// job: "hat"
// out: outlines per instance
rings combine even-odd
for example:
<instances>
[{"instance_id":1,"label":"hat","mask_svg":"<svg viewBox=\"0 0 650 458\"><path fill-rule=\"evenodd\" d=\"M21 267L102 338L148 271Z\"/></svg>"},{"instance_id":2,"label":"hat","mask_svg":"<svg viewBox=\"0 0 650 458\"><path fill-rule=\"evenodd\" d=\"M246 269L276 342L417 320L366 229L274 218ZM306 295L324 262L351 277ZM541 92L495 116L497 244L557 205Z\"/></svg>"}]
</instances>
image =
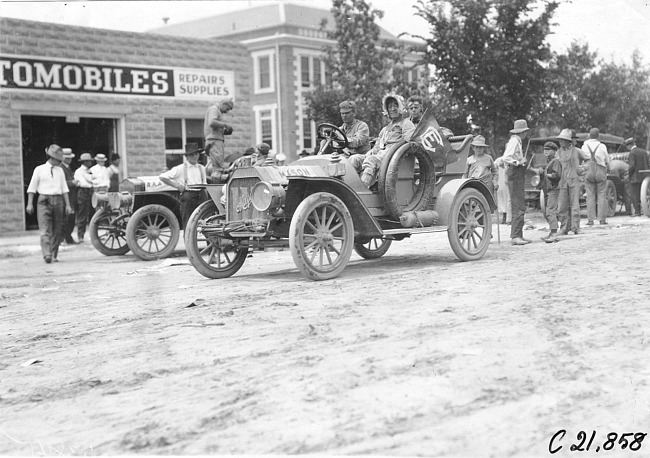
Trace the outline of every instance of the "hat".
<instances>
[{"instance_id":1,"label":"hat","mask_svg":"<svg viewBox=\"0 0 650 458\"><path fill-rule=\"evenodd\" d=\"M628 145L636 143L635 142L635 141L633 137L629 137L631 138L627 138L624 142L624 145Z\"/></svg>"},{"instance_id":2,"label":"hat","mask_svg":"<svg viewBox=\"0 0 650 458\"><path fill-rule=\"evenodd\" d=\"M310 153L305 149L303 149L299 154L299 156L310 156Z\"/></svg>"},{"instance_id":3,"label":"hat","mask_svg":"<svg viewBox=\"0 0 650 458\"><path fill-rule=\"evenodd\" d=\"M356 104L355 102L350 100L346 100L346 101L340 103L339 105L339 109L342 114L348 113L348 112L356 110Z\"/></svg>"},{"instance_id":4,"label":"hat","mask_svg":"<svg viewBox=\"0 0 650 458\"><path fill-rule=\"evenodd\" d=\"M485 139L484 136L480 135L477 135L472 141L471 145L474 146L485 147L490 146L485 143Z\"/></svg>"},{"instance_id":5,"label":"hat","mask_svg":"<svg viewBox=\"0 0 650 458\"><path fill-rule=\"evenodd\" d=\"M199 148L198 143L189 143L185 145L185 150L184 155L188 155L198 153L200 153L205 150L203 148Z\"/></svg>"},{"instance_id":6,"label":"hat","mask_svg":"<svg viewBox=\"0 0 650 458\"><path fill-rule=\"evenodd\" d=\"M388 101L392 99L395 100L398 105L398 111L400 114L404 112L405 108L405 104L404 99L401 95L391 94L387 94L389 95L385 95L382 101L382 107L386 115L387 115L388 111L388 106L387 108Z\"/></svg>"},{"instance_id":7,"label":"hat","mask_svg":"<svg viewBox=\"0 0 650 458\"><path fill-rule=\"evenodd\" d=\"M106 161L107 159L105 155L101 153L100 153L96 155L94 159L95 161L100 162Z\"/></svg>"},{"instance_id":8,"label":"hat","mask_svg":"<svg viewBox=\"0 0 650 458\"><path fill-rule=\"evenodd\" d=\"M254 154L255 152L255 148L251 147L247 147L249 148L246 148L243 154L245 155L245 156Z\"/></svg>"},{"instance_id":9,"label":"hat","mask_svg":"<svg viewBox=\"0 0 650 458\"><path fill-rule=\"evenodd\" d=\"M73 154L71 148L62 148L64 158L74 158L75 156L75 154Z\"/></svg>"},{"instance_id":10,"label":"hat","mask_svg":"<svg viewBox=\"0 0 650 458\"><path fill-rule=\"evenodd\" d=\"M599 129L597 128L591 128L589 132L589 138L594 139L600 138L599 137Z\"/></svg>"},{"instance_id":11,"label":"hat","mask_svg":"<svg viewBox=\"0 0 650 458\"><path fill-rule=\"evenodd\" d=\"M524 119L519 119L514 122L514 128L510 130L510 133L514 133L515 134L523 132L529 130L528 126L527 125L527 121Z\"/></svg>"},{"instance_id":12,"label":"hat","mask_svg":"<svg viewBox=\"0 0 650 458\"><path fill-rule=\"evenodd\" d=\"M262 143L258 145L257 148L260 153L264 155L268 154L270 150L270 146L266 143Z\"/></svg>"},{"instance_id":13,"label":"hat","mask_svg":"<svg viewBox=\"0 0 650 458\"><path fill-rule=\"evenodd\" d=\"M52 144L45 150L47 155L56 159L60 161L63 161L63 152L60 146L56 145L57 144Z\"/></svg>"},{"instance_id":14,"label":"hat","mask_svg":"<svg viewBox=\"0 0 650 458\"><path fill-rule=\"evenodd\" d=\"M80 155L79 161L82 162L87 161L91 161L93 160L92 156L88 153L84 153Z\"/></svg>"},{"instance_id":15,"label":"hat","mask_svg":"<svg viewBox=\"0 0 650 458\"><path fill-rule=\"evenodd\" d=\"M111 153L110 159L111 157L111 162L114 162L115 160L119 160L120 158L119 154L115 153L113 153L112 155Z\"/></svg>"},{"instance_id":16,"label":"hat","mask_svg":"<svg viewBox=\"0 0 650 458\"><path fill-rule=\"evenodd\" d=\"M563 129L560 133L556 138L559 140L565 139L563 140L571 141L572 139L572 133L570 129Z\"/></svg>"},{"instance_id":17,"label":"hat","mask_svg":"<svg viewBox=\"0 0 650 458\"><path fill-rule=\"evenodd\" d=\"M558 148L558 147L554 142L548 141L550 142L546 142L543 147L545 148L543 149L548 149L557 150Z\"/></svg>"}]
</instances>

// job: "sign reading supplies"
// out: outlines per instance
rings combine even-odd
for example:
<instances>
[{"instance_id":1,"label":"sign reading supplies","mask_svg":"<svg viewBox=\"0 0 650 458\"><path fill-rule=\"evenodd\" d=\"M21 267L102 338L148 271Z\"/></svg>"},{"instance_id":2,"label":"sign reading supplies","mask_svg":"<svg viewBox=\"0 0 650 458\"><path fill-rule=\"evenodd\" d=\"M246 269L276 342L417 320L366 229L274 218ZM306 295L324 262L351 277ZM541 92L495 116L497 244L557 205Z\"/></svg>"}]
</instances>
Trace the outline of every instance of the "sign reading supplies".
<instances>
[{"instance_id":1,"label":"sign reading supplies","mask_svg":"<svg viewBox=\"0 0 650 458\"><path fill-rule=\"evenodd\" d=\"M196 69L149 67L76 61L53 60L30 57L0 55L0 89L30 90L139 96L147 96L197 99L234 98L235 89L234 72L204 69Z\"/></svg>"}]
</instances>

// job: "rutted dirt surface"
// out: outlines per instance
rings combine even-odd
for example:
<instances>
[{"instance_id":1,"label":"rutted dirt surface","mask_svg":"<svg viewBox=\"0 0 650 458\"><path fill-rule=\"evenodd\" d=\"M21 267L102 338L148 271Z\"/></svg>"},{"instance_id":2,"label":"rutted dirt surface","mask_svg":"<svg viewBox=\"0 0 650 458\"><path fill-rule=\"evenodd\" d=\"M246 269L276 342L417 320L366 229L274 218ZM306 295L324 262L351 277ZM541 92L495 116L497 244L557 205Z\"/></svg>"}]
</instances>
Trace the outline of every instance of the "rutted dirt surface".
<instances>
[{"instance_id":1,"label":"rutted dirt surface","mask_svg":"<svg viewBox=\"0 0 650 458\"><path fill-rule=\"evenodd\" d=\"M483 261L458 263L444 234L425 234L394 244L382 259L368 262L355 255L341 277L329 282L310 282L299 275L288 251L255 253L236 276L225 280L206 280L189 265L181 249L174 258L146 263L131 256L104 257L89 244L62 248L59 264L45 265L37 251L5 246L0 252L0 454L22 455L145 454L291 454L300 453L496 457L549 455L549 441L558 430L567 429L566 437L555 440L556 456L573 456L569 449L579 431L597 432L591 449L604 443L609 432L650 432L650 366L647 359L650 325L650 218L612 217L609 227L586 228L583 234L566 236L557 244L543 244L540 215L533 215L536 229L525 232L535 243L521 248L509 245L508 226L501 226L501 245L495 237ZM607 456L635 454L616 446ZM640 449L650 449L650 438Z\"/></svg>"}]
</instances>

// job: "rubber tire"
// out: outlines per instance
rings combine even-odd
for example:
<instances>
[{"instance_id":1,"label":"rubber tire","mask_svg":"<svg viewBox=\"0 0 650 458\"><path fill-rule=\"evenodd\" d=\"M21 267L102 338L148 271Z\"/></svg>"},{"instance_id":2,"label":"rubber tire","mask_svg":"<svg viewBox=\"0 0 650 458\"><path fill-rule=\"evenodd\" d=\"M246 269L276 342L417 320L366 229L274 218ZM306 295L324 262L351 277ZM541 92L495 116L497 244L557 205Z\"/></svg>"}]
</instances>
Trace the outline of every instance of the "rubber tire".
<instances>
[{"instance_id":1,"label":"rubber tire","mask_svg":"<svg viewBox=\"0 0 650 458\"><path fill-rule=\"evenodd\" d=\"M226 252L222 249L220 245L215 245L215 242L219 243L223 238L217 238L208 245L206 237L200 237L199 230L201 230L199 224L201 220L205 220L215 215L219 215L219 211L216 205L211 199L199 205L194 211L190 217L186 226L184 238L188 259L197 271L205 277L212 279L218 279L227 278L235 274L243 265L247 257L248 249L239 249L231 261ZM208 262L203 258L202 252L211 246L215 251L210 256L217 255L219 260L223 255L229 263L224 267L215 267L213 263ZM206 242L204 246L200 246L201 242Z\"/></svg>"},{"instance_id":2,"label":"rubber tire","mask_svg":"<svg viewBox=\"0 0 650 458\"><path fill-rule=\"evenodd\" d=\"M179 221L171 210L162 205L153 204L144 206L133 213L127 225L127 242L129 247L135 256L140 259L146 261L158 260L170 256L177 245L180 233L180 228ZM166 222L170 232L169 237L166 243L160 240L159 234L156 238L150 239L142 245L138 243L143 237L138 238L137 233L143 229L141 224L147 224L143 221L152 217L156 217L155 223L159 228ZM146 244L152 245L152 240L155 245L156 240L163 244L163 248L155 251L148 251L144 248ZM158 220L160 216L162 220Z\"/></svg>"},{"instance_id":3,"label":"rubber tire","mask_svg":"<svg viewBox=\"0 0 650 458\"><path fill-rule=\"evenodd\" d=\"M126 230L128 215L122 214L118 211L99 209L93 216L90 221L88 229L93 246L101 253L107 256L117 256L126 254L130 249L127 242L126 235ZM102 243L102 238L99 233L100 227L105 225L114 227L110 230L107 230L106 240ZM117 243L117 247L115 248L113 243ZM112 232L118 232L117 236ZM111 241L109 248L109 241Z\"/></svg>"},{"instance_id":4,"label":"rubber tire","mask_svg":"<svg viewBox=\"0 0 650 458\"><path fill-rule=\"evenodd\" d=\"M641 185L640 194L640 200L643 213L645 216L650 217L650 176L645 177Z\"/></svg>"},{"instance_id":5,"label":"rubber tire","mask_svg":"<svg viewBox=\"0 0 650 458\"><path fill-rule=\"evenodd\" d=\"M435 173L433 161L427 153L421 148L417 148L414 153L419 162L420 170L420 183L418 190L409 203L405 205L400 205L397 198L397 192L396 187L400 161L407 154L412 151L412 147L408 142L388 154L382 161L379 176L379 192L381 201L384 208L392 218L398 220L403 212L424 210L428 208L434 197Z\"/></svg>"},{"instance_id":6,"label":"rubber tire","mask_svg":"<svg viewBox=\"0 0 650 458\"><path fill-rule=\"evenodd\" d=\"M358 243L354 245L354 251L360 256L365 259L377 259L382 257L388 250L392 244L392 240L390 239L373 238L367 244ZM382 242L375 249L371 248L373 244L378 242ZM366 247L366 245L370 245L370 247Z\"/></svg>"},{"instance_id":7,"label":"rubber tire","mask_svg":"<svg viewBox=\"0 0 650 458\"><path fill-rule=\"evenodd\" d=\"M354 224L349 210L339 198L330 193L323 192L310 195L299 204L292 218L289 231L290 250L296 266L303 276L309 279L317 281L327 280L337 277L344 270L348 263L354 246ZM336 214L337 220L330 219L331 213L327 214L325 220L330 222L325 227L321 226L324 231L323 237L334 237L329 229L331 223L341 224L341 243L338 256L332 261L329 257L330 250L325 251L330 262L329 266L316 266L308 257L309 253L305 252L305 236L308 225L313 226L309 219L317 210L321 212L329 210ZM330 247L330 241L314 240L313 244L317 244L317 250L323 258L323 249ZM313 233L313 229L308 231ZM311 233L309 238L313 238Z\"/></svg>"},{"instance_id":8,"label":"rubber tire","mask_svg":"<svg viewBox=\"0 0 650 458\"><path fill-rule=\"evenodd\" d=\"M461 261L473 261L482 258L489 246L491 239L492 221L492 217L490 208L486 199L481 192L473 188L464 188L455 197L450 210L449 220L448 235L449 240L452 250ZM464 229L458 227L464 224L462 218L460 218L461 212L466 215L468 214L467 204L478 206L479 215L477 223L483 218L483 222L479 227L483 228L481 239L474 250L464 247L460 239L460 234ZM470 235L476 234L476 230L472 228ZM467 238L468 244L470 239Z\"/></svg>"},{"instance_id":9,"label":"rubber tire","mask_svg":"<svg viewBox=\"0 0 650 458\"><path fill-rule=\"evenodd\" d=\"M607 216L611 217L615 216L616 212L616 208L618 203L618 197L615 184L611 180L607 180L606 184L606 188L605 192L607 205Z\"/></svg>"}]
</instances>

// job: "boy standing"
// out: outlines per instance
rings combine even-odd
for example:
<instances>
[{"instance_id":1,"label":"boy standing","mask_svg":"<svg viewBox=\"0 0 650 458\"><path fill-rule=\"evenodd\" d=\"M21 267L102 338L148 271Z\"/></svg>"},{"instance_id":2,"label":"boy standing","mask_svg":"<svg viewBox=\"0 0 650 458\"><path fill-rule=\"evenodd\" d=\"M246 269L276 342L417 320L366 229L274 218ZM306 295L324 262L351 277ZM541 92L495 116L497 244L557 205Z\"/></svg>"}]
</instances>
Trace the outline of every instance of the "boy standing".
<instances>
[{"instance_id":1,"label":"boy standing","mask_svg":"<svg viewBox=\"0 0 650 458\"><path fill-rule=\"evenodd\" d=\"M546 142L544 145L544 154L547 160L548 164L546 168L543 172L543 187L542 191L546 198L545 217L549 224L550 230L550 234L546 237L540 237L545 243L553 243L559 240L557 236L558 226L558 219L559 183L562 173L561 163L555 156L558 146L552 142Z\"/></svg>"}]
</instances>

